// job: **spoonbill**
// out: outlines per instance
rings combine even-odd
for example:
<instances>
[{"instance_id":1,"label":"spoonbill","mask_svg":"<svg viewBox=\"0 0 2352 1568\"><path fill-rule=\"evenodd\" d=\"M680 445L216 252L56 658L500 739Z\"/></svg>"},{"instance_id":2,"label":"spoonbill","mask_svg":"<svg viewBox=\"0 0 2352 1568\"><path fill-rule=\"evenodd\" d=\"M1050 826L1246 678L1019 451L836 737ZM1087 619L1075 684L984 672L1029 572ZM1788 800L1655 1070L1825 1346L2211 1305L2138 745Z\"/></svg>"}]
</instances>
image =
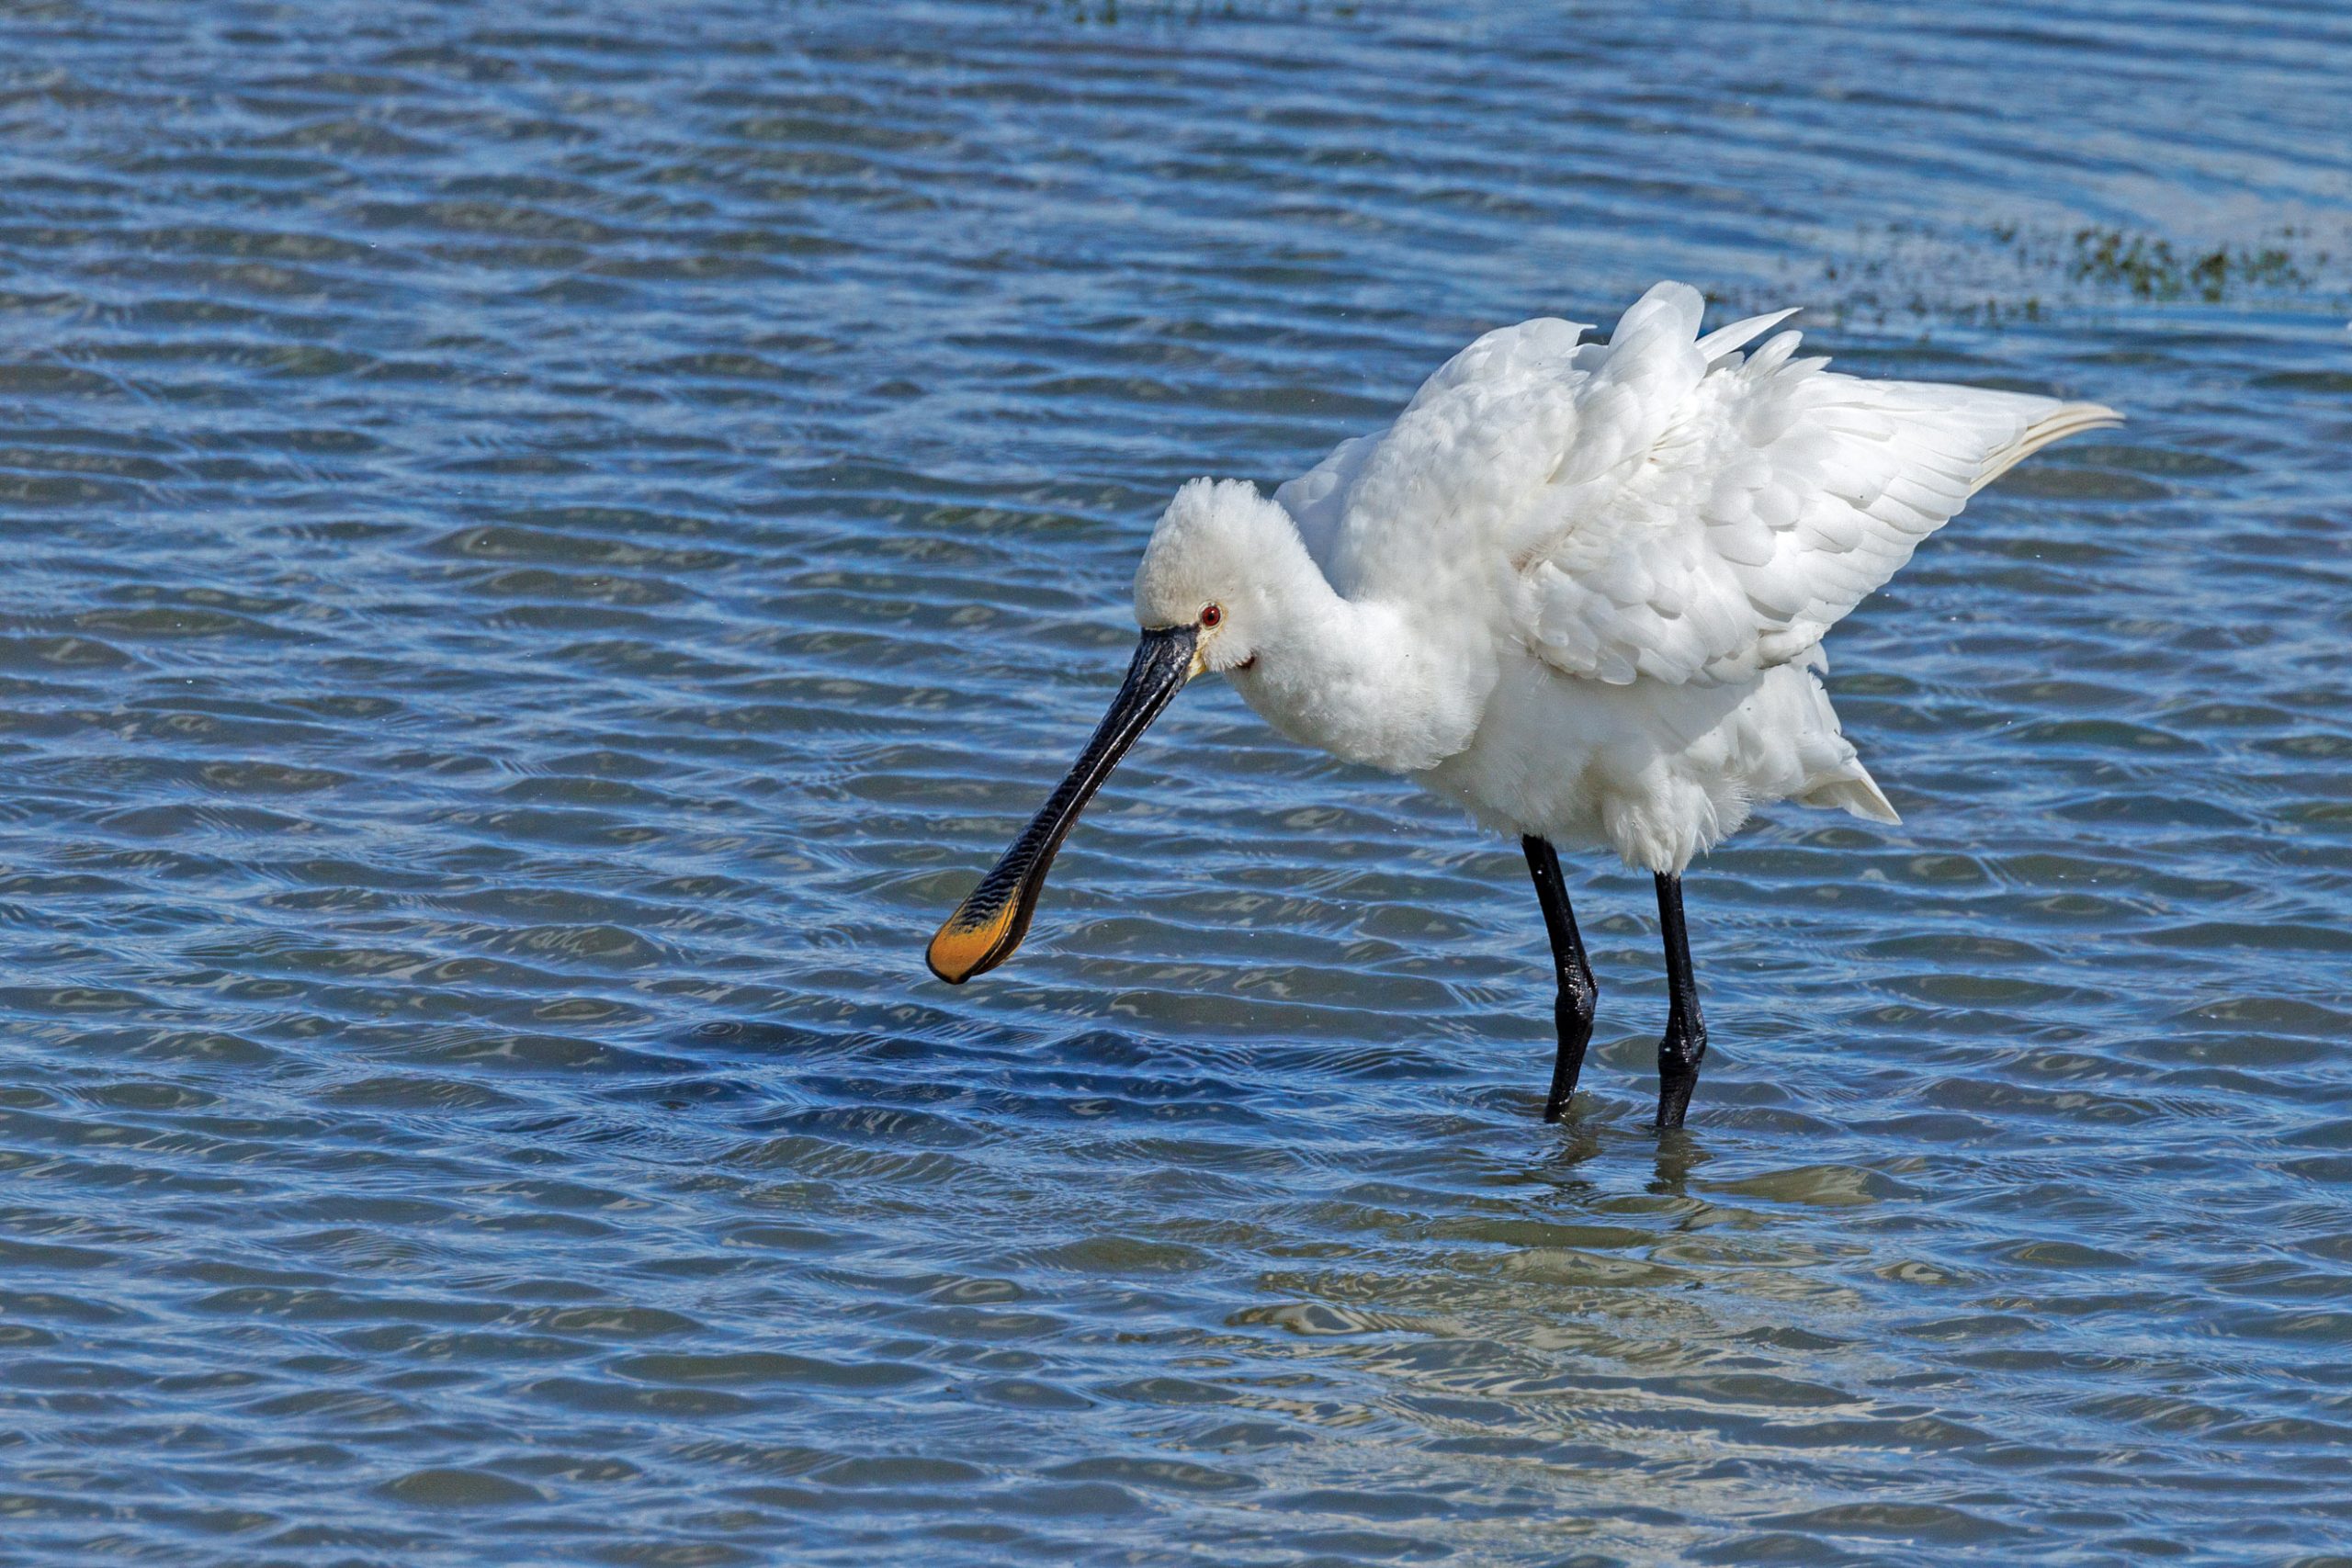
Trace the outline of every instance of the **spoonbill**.
<instances>
[{"instance_id":1,"label":"spoonbill","mask_svg":"<svg viewBox=\"0 0 2352 1568\"><path fill-rule=\"evenodd\" d=\"M1842 732L1824 685L1823 636L1984 486L2053 441L2120 422L2107 406L1963 386L1854 378L1795 355L1797 332L1767 335L1794 310L1747 318L1702 336L1702 296L1669 280L1626 310L1607 344L1582 341L1589 327L1547 317L1487 333L1436 370L1386 430L1348 441L1268 499L1249 482L1194 479L1178 490L1151 535L1134 583L1140 639L1122 686L1069 775L929 943L931 971L956 984L1006 961L1027 933L1051 861L1085 804L1142 732L1192 677L1217 671L1279 731L1346 760L1411 778L1522 845L1555 958L1557 1050L1544 1117L1556 1122L1576 1089L1593 1023L1598 988L1577 930L1555 847L1604 848L1654 875L1670 1001L1658 1056L1657 1129L1682 1125L1707 1043L1684 921L1680 877L1690 861L1738 829L1756 805L1786 799L1891 824L1899 818Z\"/></svg>"}]
</instances>

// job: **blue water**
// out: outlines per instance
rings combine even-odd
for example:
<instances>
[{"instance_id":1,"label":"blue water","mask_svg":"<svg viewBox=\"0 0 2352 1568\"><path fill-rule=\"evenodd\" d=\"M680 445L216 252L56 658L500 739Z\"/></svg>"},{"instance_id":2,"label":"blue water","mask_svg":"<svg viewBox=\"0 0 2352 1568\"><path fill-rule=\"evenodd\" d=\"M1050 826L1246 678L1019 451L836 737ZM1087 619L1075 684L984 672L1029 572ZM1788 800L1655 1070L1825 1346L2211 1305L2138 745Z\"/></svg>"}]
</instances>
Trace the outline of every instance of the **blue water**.
<instances>
[{"instance_id":1,"label":"blue water","mask_svg":"<svg viewBox=\"0 0 2352 1568\"><path fill-rule=\"evenodd\" d=\"M2342 456L2352 444L2352 20L2334 6L465 6L25 5L0 29L0 1563L796 1563L2342 1562L2352 1550L2352 528ZM1831 639L1838 704L1904 827L1781 807L1691 873L1688 901L1713 1045L1686 1134L1646 1132L1663 994L1647 883L1590 856L1569 867L1602 998L1586 1095L1548 1128L1549 964L1519 853L1405 788L1281 741L1214 682L1188 690L1086 817L1021 957L957 991L925 976L922 943L1056 778L1125 666L1132 563L1167 492L1196 472L1278 480L1385 416L1460 342L1532 313L1602 321L1662 276L1704 286L1720 320L1788 302L1843 367L2099 398L2132 423L2048 454L1988 492Z\"/></svg>"}]
</instances>

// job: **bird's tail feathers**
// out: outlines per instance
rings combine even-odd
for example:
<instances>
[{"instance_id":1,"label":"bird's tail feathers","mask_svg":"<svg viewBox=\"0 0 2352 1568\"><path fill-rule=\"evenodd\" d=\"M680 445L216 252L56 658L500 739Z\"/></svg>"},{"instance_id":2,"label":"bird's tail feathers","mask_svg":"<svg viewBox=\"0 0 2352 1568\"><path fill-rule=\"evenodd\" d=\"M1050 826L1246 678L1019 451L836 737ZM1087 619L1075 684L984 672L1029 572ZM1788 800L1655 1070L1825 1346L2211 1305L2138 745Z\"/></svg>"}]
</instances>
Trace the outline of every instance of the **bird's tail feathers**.
<instances>
[{"instance_id":1,"label":"bird's tail feathers","mask_svg":"<svg viewBox=\"0 0 2352 1568\"><path fill-rule=\"evenodd\" d=\"M1806 790L1795 797L1800 804L1815 807L1842 808L1855 817L1897 826L1902 818L1858 760L1851 764L1852 772L1817 780Z\"/></svg>"},{"instance_id":2,"label":"bird's tail feathers","mask_svg":"<svg viewBox=\"0 0 2352 1568\"><path fill-rule=\"evenodd\" d=\"M1988 457L1971 488L1972 495L1991 483L2029 457L2057 441L2094 430L2122 424L2124 416L2106 405L2089 402L2059 404L2029 425L2015 441Z\"/></svg>"}]
</instances>

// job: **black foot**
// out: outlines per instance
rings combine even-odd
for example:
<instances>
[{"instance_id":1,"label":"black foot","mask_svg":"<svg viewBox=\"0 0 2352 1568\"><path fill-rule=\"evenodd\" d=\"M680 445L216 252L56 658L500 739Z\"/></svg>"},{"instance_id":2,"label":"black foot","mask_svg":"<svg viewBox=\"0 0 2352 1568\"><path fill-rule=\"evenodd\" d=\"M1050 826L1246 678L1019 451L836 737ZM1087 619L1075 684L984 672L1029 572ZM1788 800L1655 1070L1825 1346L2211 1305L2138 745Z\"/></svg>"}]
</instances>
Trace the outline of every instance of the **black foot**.
<instances>
[{"instance_id":1,"label":"black foot","mask_svg":"<svg viewBox=\"0 0 2352 1568\"><path fill-rule=\"evenodd\" d=\"M1589 982L1583 991L1580 1007L1572 1007L1565 995L1555 1012L1559 1041L1553 1077L1544 1113L1544 1122L1558 1122L1576 1090L1588 1047L1594 1014L1594 992Z\"/></svg>"},{"instance_id":2,"label":"black foot","mask_svg":"<svg viewBox=\"0 0 2352 1568\"><path fill-rule=\"evenodd\" d=\"M1688 1057L1688 1065L1678 1071L1665 1065L1671 1047L1666 1043L1661 1043L1660 1097L1654 1130L1664 1132L1683 1127L1689 1105L1698 1080L1698 1064L1704 1052L1704 1042L1702 1036L1695 1051Z\"/></svg>"}]
</instances>

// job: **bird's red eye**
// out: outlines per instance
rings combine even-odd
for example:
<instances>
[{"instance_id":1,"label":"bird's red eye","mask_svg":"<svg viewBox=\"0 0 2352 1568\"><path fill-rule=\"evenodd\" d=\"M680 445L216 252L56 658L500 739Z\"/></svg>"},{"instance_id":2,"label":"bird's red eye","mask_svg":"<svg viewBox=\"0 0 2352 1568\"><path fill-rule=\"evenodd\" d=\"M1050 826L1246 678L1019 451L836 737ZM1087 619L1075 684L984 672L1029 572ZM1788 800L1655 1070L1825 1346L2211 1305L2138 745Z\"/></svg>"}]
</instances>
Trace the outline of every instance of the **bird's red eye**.
<instances>
[{"instance_id":1,"label":"bird's red eye","mask_svg":"<svg viewBox=\"0 0 2352 1568\"><path fill-rule=\"evenodd\" d=\"M1222 610L1218 605L1212 604L1204 607L1200 617L1200 625L1204 629L1214 628L1222 622Z\"/></svg>"}]
</instances>

